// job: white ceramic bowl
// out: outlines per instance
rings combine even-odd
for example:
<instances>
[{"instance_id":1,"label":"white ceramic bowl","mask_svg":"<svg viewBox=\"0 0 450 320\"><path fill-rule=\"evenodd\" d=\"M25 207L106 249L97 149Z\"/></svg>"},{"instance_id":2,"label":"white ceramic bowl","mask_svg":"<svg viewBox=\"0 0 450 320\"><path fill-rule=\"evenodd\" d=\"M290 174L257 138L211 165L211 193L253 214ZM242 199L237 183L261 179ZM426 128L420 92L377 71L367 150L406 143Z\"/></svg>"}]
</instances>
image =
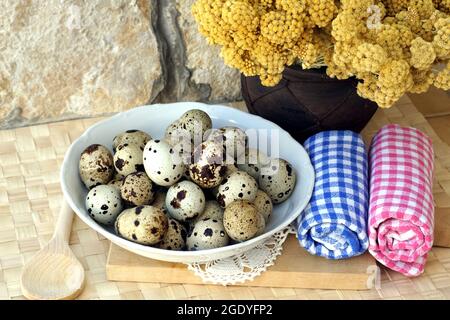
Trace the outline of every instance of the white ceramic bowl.
<instances>
[{"instance_id":1,"label":"white ceramic bowl","mask_svg":"<svg viewBox=\"0 0 450 320\"><path fill-rule=\"evenodd\" d=\"M120 247L140 255L151 258L166 261L190 263L195 262L204 262L227 257L244 252L263 242L275 233L285 228L299 215L309 202L312 193L314 182L314 172L309 157L301 145L297 142L285 131L278 126L260 117L243 112L236 109L219 105L209 105L198 103L175 103L173 104L142 106L116 115L110 118L97 123L91 127L71 145L65 156L61 172L61 185L66 200L78 216L89 226ZM138 129L147 132L155 139L163 137L167 126L182 115L186 111L193 108L200 109L208 113L212 119L214 128L225 126L237 126L243 129L276 129L279 133L280 157L290 162L297 172L297 184L290 198L281 204L274 206L274 211L264 234L244 242L219 248L199 251L176 251L164 250L135 243L122 238L116 235L111 227L108 228L95 222L88 214L85 208L85 198L88 191L84 186L79 176L78 167L80 155L87 146L96 143L112 148L112 140L114 136L121 132L131 129ZM270 144L270 134L268 138Z\"/></svg>"}]
</instances>

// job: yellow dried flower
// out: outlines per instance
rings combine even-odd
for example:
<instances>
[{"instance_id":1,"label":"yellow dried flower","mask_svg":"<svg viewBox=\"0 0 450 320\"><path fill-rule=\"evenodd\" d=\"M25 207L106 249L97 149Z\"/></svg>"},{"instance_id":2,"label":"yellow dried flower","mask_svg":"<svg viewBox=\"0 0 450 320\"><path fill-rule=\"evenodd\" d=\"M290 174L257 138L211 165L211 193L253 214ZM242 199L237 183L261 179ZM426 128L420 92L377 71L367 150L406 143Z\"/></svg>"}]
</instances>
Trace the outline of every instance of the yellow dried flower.
<instances>
[{"instance_id":1,"label":"yellow dried flower","mask_svg":"<svg viewBox=\"0 0 450 320\"><path fill-rule=\"evenodd\" d=\"M407 61L403 60L394 60L388 62L382 66L380 70L378 79L379 85L384 87L395 88L406 90L412 85L412 76L410 72L410 67Z\"/></svg>"},{"instance_id":2,"label":"yellow dried flower","mask_svg":"<svg viewBox=\"0 0 450 320\"><path fill-rule=\"evenodd\" d=\"M392 59L403 59L406 53L410 54L408 49L411 44L413 37L412 33L407 27L397 24L392 25L383 25L376 37L376 43L383 47Z\"/></svg>"},{"instance_id":3,"label":"yellow dried flower","mask_svg":"<svg viewBox=\"0 0 450 320\"><path fill-rule=\"evenodd\" d=\"M388 16L394 16L398 13L408 8L409 0L382 0L382 1L386 8Z\"/></svg>"},{"instance_id":4,"label":"yellow dried flower","mask_svg":"<svg viewBox=\"0 0 450 320\"><path fill-rule=\"evenodd\" d=\"M225 45L231 41L228 29L225 24L221 17L221 13L225 0L199 0L195 2L192 8L192 12L195 18L198 23L199 30L208 40L212 44L216 44Z\"/></svg>"},{"instance_id":5,"label":"yellow dried flower","mask_svg":"<svg viewBox=\"0 0 450 320\"><path fill-rule=\"evenodd\" d=\"M409 4L409 8L413 8L418 14L421 20L422 19L428 19L435 10L434 3L433 5L433 0L411 0Z\"/></svg>"},{"instance_id":6,"label":"yellow dried flower","mask_svg":"<svg viewBox=\"0 0 450 320\"><path fill-rule=\"evenodd\" d=\"M411 73L413 81L413 85L409 90L409 92L418 94L426 92L433 83L434 79L434 75L432 71L426 70L419 70L412 68Z\"/></svg>"},{"instance_id":7,"label":"yellow dried flower","mask_svg":"<svg viewBox=\"0 0 450 320\"><path fill-rule=\"evenodd\" d=\"M444 13L449 14L450 14L450 0L438 0L433 2L435 2L435 7Z\"/></svg>"},{"instance_id":8,"label":"yellow dried flower","mask_svg":"<svg viewBox=\"0 0 450 320\"><path fill-rule=\"evenodd\" d=\"M271 74L263 73L260 75L261 83L262 85L271 87L276 85L281 81L282 77L282 75L280 74Z\"/></svg>"},{"instance_id":9,"label":"yellow dried flower","mask_svg":"<svg viewBox=\"0 0 450 320\"><path fill-rule=\"evenodd\" d=\"M417 32L421 29L422 25L422 23L419 15L416 9L409 7L408 10L397 13L396 18L400 24L401 23L412 30L410 31Z\"/></svg>"},{"instance_id":10,"label":"yellow dried flower","mask_svg":"<svg viewBox=\"0 0 450 320\"><path fill-rule=\"evenodd\" d=\"M255 61L251 59L248 51L238 50L235 48L223 46L221 50L221 55L223 58L225 63L230 66L238 69L246 76L254 76L258 75L259 65Z\"/></svg>"},{"instance_id":11,"label":"yellow dried flower","mask_svg":"<svg viewBox=\"0 0 450 320\"><path fill-rule=\"evenodd\" d=\"M306 69L310 68L316 65L323 55L323 51L322 44L318 41L315 40L311 42L304 43L299 52L298 57L300 60L303 68Z\"/></svg>"},{"instance_id":12,"label":"yellow dried flower","mask_svg":"<svg viewBox=\"0 0 450 320\"><path fill-rule=\"evenodd\" d=\"M446 59L450 58L450 17L438 19L434 25L436 29L436 33L432 42L436 52L438 58L442 59Z\"/></svg>"},{"instance_id":13,"label":"yellow dried flower","mask_svg":"<svg viewBox=\"0 0 450 320\"><path fill-rule=\"evenodd\" d=\"M445 69L444 69L438 73L433 83L435 87L445 90L450 90L450 62L448 62Z\"/></svg>"},{"instance_id":14,"label":"yellow dried flower","mask_svg":"<svg viewBox=\"0 0 450 320\"><path fill-rule=\"evenodd\" d=\"M426 41L419 37L417 37L412 41L410 49L411 53L411 65L419 70L424 70L429 69L435 60L436 56L432 43Z\"/></svg>"},{"instance_id":15,"label":"yellow dried flower","mask_svg":"<svg viewBox=\"0 0 450 320\"><path fill-rule=\"evenodd\" d=\"M346 69L339 66L331 59L329 59L331 60L326 62L327 67L326 71L328 76L332 78L336 78L340 80L348 79L349 78L353 76L353 74Z\"/></svg>"},{"instance_id":16,"label":"yellow dried flower","mask_svg":"<svg viewBox=\"0 0 450 320\"><path fill-rule=\"evenodd\" d=\"M252 52L252 55L255 59L258 64L260 64L267 74L275 75L282 73L286 64L288 60L286 55L285 55L279 50L278 50L277 46L270 42L264 37L260 36L258 40L257 44Z\"/></svg>"},{"instance_id":17,"label":"yellow dried flower","mask_svg":"<svg viewBox=\"0 0 450 320\"><path fill-rule=\"evenodd\" d=\"M421 20L421 28L416 32L418 36L422 37L425 40L430 42L433 40L435 29L434 30L434 25L437 21L438 19L447 17L446 16L446 14L438 10L435 10L431 16L427 19L425 19Z\"/></svg>"},{"instance_id":18,"label":"yellow dried flower","mask_svg":"<svg viewBox=\"0 0 450 320\"><path fill-rule=\"evenodd\" d=\"M386 62L387 58L387 53L380 45L367 43L363 43L357 47L352 64L358 72L367 72L378 73L382 65Z\"/></svg>"},{"instance_id":19,"label":"yellow dried flower","mask_svg":"<svg viewBox=\"0 0 450 320\"><path fill-rule=\"evenodd\" d=\"M364 32L365 28L364 24L360 19L356 19L351 13L343 12L339 13L332 23L332 30L331 34L336 41L344 41L349 42L356 38L359 38L362 33Z\"/></svg>"},{"instance_id":20,"label":"yellow dried flower","mask_svg":"<svg viewBox=\"0 0 450 320\"><path fill-rule=\"evenodd\" d=\"M351 74L357 73L352 64L353 57L356 50L360 43L346 42L335 42L334 53L332 57L333 62L341 69L346 69Z\"/></svg>"},{"instance_id":21,"label":"yellow dried flower","mask_svg":"<svg viewBox=\"0 0 450 320\"><path fill-rule=\"evenodd\" d=\"M285 11L269 11L261 17L261 33L266 39L275 44L281 44L293 41L299 37L303 31L303 25L301 17L297 17L293 14L289 12Z\"/></svg>"},{"instance_id":22,"label":"yellow dried flower","mask_svg":"<svg viewBox=\"0 0 450 320\"><path fill-rule=\"evenodd\" d=\"M289 11L294 12L297 14L300 14L306 12L306 6L304 1L283 0L275 0L275 8L279 10Z\"/></svg>"},{"instance_id":23,"label":"yellow dried flower","mask_svg":"<svg viewBox=\"0 0 450 320\"><path fill-rule=\"evenodd\" d=\"M308 12L312 21L319 27L324 27L330 23L334 16L337 12L337 8L335 4L334 0L307 0L308 6Z\"/></svg>"},{"instance_id":24,"label":"yellow dried flower","mask_svg":"<svg viewBox=\"0 0 450 320\"><path fill-rule=\"evenodd\" d=\"M389 108L404 95L406 91L398 88L386 87L378 85L378 89L374 94L375 96L373 100L376 102L379 107L384 108Z\"/></svg>"},{"instance_id":25,"label":"yellow dried flower","mask_svg":"<svg viewBox=\"0 0 450 320\"><path fill-rule=\"evenodd\" d=\"M224 3L222 8L221 13L222 20L226 23L228 28L232 30L236 30L245 29L246 31L253 32L255 31L259 24L259 17L256 8L248 3L247 1L233 1L229 0Z\"/></svg>"},{"instance_id":26,"label":"yellow dried flower","mask_svg":"<svg viewBox=\"0 0 450 320\"><path fill-rule=\"evenodd\" d=\"M374 75L370 75L366 77L365 77L362 82L359 82L357 86L357 92L361 97L372 100L373 102L376 98L376 93L379 89L377 83L378 78Z\"/></svg>"},{"instance_id":27,"label":"yellow dried flower","mask_svg":"<svg viewBox=\"0 0 450 320\"><path fill-rule=\"evenodd\" d=\"M274 8L275 6L275 0L258 0L260 1L256 1L261 9L262 10L266 11Z\"/></svg>"},{"instance_id":28,"label":"yellow dried flower","mask_svg":"<svg viewBox=\"0 0 450 320\"><path fill-rule=\"evenodd\" d=\"M345 12L353 14L354 16L363 17L361 16L367 17L369 13L368 11L369 7L375 4L373 0L341 0L340 3L342 11Z\"/></svg>"},{"instance_id":29,"label":"yellow dried flower","mask_svg":"<svg viewBox=\"0 0 450 320\"><path fill-rule=\"evenodd\" d=\"M209 43L221 45L221 54L226 64L239 69L246 76L259 76L263 85L270 86L276 85L281 79L284 68L295 62L307 69L327 65L327 75L340 79L346 79L353 76L360 80L358 87L358 94L374 101L381 107L389 107L406 92L424 92L433 84L438 87L449 88L450 34L450 0L241 0L197 0L192 9L194 17L198 23L200 32L207 37ZM446 69L439 72L435 71L435 63L447 63Z\"/></svg>"}]
</instances>

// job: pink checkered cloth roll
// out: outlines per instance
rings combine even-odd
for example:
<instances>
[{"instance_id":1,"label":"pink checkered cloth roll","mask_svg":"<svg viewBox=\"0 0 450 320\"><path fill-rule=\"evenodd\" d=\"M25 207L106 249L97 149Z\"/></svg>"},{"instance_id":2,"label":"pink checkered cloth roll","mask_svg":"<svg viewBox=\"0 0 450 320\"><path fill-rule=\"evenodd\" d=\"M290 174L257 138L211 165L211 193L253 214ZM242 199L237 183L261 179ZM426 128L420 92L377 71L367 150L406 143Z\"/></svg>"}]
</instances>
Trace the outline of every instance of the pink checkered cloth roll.
<instances>
[{"instance_id":1,"label":"pink checkered cloth roll","mask_svg":"<svg viewBox=\"0 0 450 320\"><path fill-rule=\"evenodd\" d=\"M398 125L390 124L380 129L373 139L370 152L370 194L368 219L369 233L369 252L380 262L389 268L408 276L417 276L423 272L427 257L433 243L434 211L432 188L434 157L431 139L420 131L414 128L404 128Z\"/></svg>"}]
</instances>

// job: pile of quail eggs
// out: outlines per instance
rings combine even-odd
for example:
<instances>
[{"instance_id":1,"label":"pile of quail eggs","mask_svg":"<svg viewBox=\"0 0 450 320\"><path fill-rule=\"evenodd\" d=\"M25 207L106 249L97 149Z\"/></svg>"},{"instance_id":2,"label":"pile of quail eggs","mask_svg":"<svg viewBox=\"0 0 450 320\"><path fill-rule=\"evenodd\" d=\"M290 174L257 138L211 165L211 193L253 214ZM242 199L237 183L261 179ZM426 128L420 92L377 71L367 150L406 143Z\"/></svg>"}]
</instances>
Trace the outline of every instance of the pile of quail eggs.
<instances>
[{"instance_id":1,"label":"pile of quail eggs","mask_svg":"<svg viewBox=\"0 0 450 320\"><path fill-rule=\"evenodd\" d=\"M248 147L246 133L238 127L225 127L212 130L212 122L208 114L200 110L193 109L186 112L166 129L165 137L159 140L140 130L129 130L114 137L112 144L113 154L107 147L97 144L90 145L82 152L79 163L80 178L89 190L85 202L87 211L92 218L100 224L113 226L117 235L134 242L168 250L201 250L221 247L251 239L263 233L273 211L273 204L283 203L291 194L296 184L296 173L290 164L282 159L271 159L260 151ZM177 132L183 132L190 137L189 151L180 144L175 145L173 138ZM233 154L233 159L239 157L246 160L233 163L223 161L226 154ZM200 127L202 139L195 139L194 134ZM271 173L262 169L271 165Z\"/></svg>"}]
</instances>

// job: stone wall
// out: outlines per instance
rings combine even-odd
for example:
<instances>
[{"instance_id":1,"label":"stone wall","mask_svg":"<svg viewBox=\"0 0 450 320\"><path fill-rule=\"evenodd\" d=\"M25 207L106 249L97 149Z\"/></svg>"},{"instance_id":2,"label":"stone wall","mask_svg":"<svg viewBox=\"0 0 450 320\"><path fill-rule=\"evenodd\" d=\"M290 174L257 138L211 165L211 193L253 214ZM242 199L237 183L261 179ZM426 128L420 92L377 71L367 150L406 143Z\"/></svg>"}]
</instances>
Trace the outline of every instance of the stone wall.
<instances>
[{"instance_id":1,"label":"stone wall","mask_svg":"<svg viewBox=\"0 0 450 320\"><path fill-rule=\"evenodd\" d=\"M193 0L1 0L0 8L0 129L56 120L108 114L148 103L183 101L208 101L215 102L236 100L240 97L239 72L223 65L218 48L209 46L206 41L198 32L190 10Z\"/></svg>"}]
</instances>

